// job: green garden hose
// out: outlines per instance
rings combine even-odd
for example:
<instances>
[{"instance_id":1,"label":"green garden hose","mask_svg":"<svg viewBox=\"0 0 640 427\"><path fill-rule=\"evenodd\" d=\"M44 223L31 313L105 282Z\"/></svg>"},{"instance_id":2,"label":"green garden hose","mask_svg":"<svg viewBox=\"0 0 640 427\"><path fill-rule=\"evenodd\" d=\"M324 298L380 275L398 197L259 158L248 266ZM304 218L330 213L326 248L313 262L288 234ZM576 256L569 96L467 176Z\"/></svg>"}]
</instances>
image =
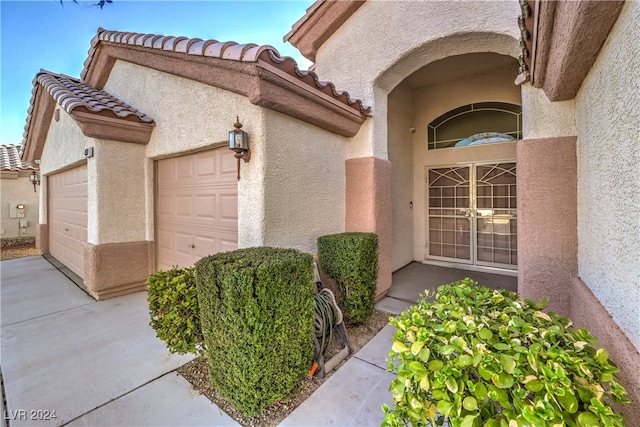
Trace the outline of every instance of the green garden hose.
<instances>
[{"instance_id":1,"label":"green garden hose","mask_svg":"<svg viewBox=\"0 0 640 427\"><path fill-rule=\"evenodd\" d=\"M343 320L341 311L337 306L333 293L327 289L321 289L315 296L315 313L314 326L315 334L320 344L320 353L316 355L316 360L325 352L333 337L333 331L334 327L340 324Z\"/></svg>"}]
</instances>

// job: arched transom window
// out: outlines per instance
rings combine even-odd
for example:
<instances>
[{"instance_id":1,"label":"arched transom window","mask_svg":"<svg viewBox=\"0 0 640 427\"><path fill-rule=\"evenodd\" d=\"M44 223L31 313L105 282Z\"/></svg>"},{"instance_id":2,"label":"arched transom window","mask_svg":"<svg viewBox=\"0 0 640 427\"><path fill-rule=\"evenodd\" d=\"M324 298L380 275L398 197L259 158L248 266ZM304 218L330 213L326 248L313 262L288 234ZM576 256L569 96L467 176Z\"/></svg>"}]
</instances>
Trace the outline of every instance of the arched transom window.
<instances>
[{"instance_id":1,"label":"arched transom window","mask_svg":"<svg viewBox=\"0 0 640 427\"><path fill-rule=\"evenodd\" d=\"M522 139L522 107L518 105L498 102L484 102L466 105L447 112L431 122L428 126L428 149L435 149L468 146Z\"/></svg>"}]
</instances>

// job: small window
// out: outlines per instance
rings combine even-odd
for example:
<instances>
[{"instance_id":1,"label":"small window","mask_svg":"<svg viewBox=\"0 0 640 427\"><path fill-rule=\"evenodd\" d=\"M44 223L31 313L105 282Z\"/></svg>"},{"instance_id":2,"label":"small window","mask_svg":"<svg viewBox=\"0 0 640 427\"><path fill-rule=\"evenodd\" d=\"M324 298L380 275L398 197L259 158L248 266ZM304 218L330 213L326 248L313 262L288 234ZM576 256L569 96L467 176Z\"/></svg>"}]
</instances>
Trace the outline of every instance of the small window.
<instances>
[{"instance_id":1,"label":"small window","mask_svg":"<svg viewBox=\"0 0 640 427\"><path fill-rule=\"evenodd\" d=\"M502 142L522 139L522 107L514 104L495 102L480 103L471 104L454 109L440 116L428 125L428 149L434 149L478 145L488 143Z\"/></svg>"}]
</instances>

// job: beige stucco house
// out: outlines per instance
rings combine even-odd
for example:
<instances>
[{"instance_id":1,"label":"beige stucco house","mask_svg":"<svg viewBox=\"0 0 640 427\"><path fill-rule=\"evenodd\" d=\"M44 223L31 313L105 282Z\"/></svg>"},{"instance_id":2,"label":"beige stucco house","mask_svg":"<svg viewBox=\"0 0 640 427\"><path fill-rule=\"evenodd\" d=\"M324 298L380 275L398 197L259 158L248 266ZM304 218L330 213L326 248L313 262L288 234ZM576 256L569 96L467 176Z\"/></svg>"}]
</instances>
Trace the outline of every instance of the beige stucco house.
<instances>
[{"instance_id":1,"label":"beige stucco house","mask_svg":"<svg viewBox=\"0 0 640 427\"><path fill-rule=\"evenodd\" d=\"M1 202L0 215L1 246L3 247L34 243L39 215L38 205L39 201L39 186L32 184L30 176L36 169L20 160L20 145L10 144L0 146L0 198Z\"/></svg>"},{"instance_id":2,"label":"beige stucco house","mask_svg":"<svg viewBox=\"0 0 640 427\"><path fill-rule=\"evenodd\" d=\"M413 261L517 274L519 293L528 298L550 298L550 309L572 318L577 326L587 326L611 352L634 403L626 408L627 419L640 420L640 230L640 114L640 1L573 1L405 2L319 0L284 37L314 63L314 72L303 72L270 47L98 30L79 80L43 71L36 76L23 148L25 161L41 160L43 180L38 235L39 245L79 274L94 297L104 298L139 289L147 275L157 269L189 264L210 252L257 245L287 246L313 252L318 235L344 231L376 231L380 241L379 298L390 288L392 272ZM241 180L237 180L236 160L225 141L237 115L250 137L251 159L240 164Z\"/></svg>"}]
</instances>

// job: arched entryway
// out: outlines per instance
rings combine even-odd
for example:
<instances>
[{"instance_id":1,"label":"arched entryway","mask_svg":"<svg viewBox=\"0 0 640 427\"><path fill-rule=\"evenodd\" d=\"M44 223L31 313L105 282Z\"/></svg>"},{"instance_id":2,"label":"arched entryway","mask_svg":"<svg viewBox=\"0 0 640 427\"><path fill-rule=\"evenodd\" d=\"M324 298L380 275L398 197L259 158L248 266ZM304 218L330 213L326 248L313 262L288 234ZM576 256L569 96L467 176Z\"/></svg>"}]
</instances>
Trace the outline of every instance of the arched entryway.
<instances>
[{"instance_id":1,"label":"arched entryway","mask_svg":"<svg viewBox=\"0 0 640 427\"><path fill-rule=\"evenodd\" d=\"M393 271L413 261L441 263L467 267L515 269L517 261L516 174L516 141L521 138L521 89L513 83L518 73L518 60L512 56L493 52L475 52L441 58L425 65L405 78L389 93L387 106L388 154L392 167Z\"/></svg>"}]
</instances>

